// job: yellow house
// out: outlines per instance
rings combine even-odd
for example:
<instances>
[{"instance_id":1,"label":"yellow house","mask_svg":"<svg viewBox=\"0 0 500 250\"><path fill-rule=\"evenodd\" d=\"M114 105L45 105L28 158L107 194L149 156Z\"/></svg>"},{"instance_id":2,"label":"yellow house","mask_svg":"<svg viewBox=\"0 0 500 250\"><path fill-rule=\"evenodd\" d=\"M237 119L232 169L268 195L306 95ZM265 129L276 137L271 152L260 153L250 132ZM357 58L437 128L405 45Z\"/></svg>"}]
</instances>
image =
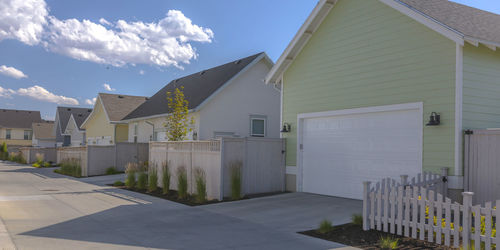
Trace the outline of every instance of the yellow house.
<instances>
[{"instance_id":1,"label":"yellow house","mask_svg":"<svg viewBox=\"0 0 500 250\"><path fill-rule=\"evenodd\" d=\"M41 116L39 111L13 110L4 109L0 109L0 144L4 142L9 146L32 146L32 136L33 132L32 128L32 124L42 122Z\"/></svg>"},{"instance_id":2,"label":"yellow house","mask_svg":"<svg viewBox=\"0 0 500 250\"><path fill-rule=\"evenodd\" d=\"M123 118L147 100L147 97L112 94L99 93L96 99L93 111L82 124L81 128L86 130L87 145L112 145L116 142L128 142L128 124L121 121Z\"/></svg>"}]
</instances>

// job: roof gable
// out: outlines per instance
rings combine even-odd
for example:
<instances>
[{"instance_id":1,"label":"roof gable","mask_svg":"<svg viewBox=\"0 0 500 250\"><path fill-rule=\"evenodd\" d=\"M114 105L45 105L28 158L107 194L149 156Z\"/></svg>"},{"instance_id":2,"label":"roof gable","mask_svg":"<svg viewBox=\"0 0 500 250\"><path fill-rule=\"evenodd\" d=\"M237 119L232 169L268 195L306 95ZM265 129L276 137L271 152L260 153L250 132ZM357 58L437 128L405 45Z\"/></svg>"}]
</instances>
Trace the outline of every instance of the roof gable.
<instances>
[{"instance_id":1,"label":"roof gable","mask_svg":"<svg viewBox=\"0 0 500 250\"><path fill-rule=\"evenodd\" d=\"M198 108L212 96L218 92L227 83L241 72L248 66L259 58L267 57L263 52L248 57L237 60L212 68L173 80L164 87L143 104L126 116L124 120L160 115L169 113L168 105L166 97L166 92L172 92L177 88L184 87L183 91L186 99L189 103L188 108L192 110Z\"/></svg>"},{"instance_id":2,"label":"roof gable","mask_svg":"<svg viewBox=\"0 0 500 250\"><path fill-rule=\"evenodd\" d=\"M114 122L122 120L126 116L146 101L149 98L142 96L137 96L123 95L113 94L99 93L99 98L101 101L102 106L110 122Z\"/></svg>"},{"instance_id":3,"label":"roof gable","mask_svg":"<svg viewBox=\"0 0 500 250\"><path fill-rule=\"evenodd\" d=\"M57 107L56 122L59 122L61 131L62 134L65 131L71 115L74 114L77 116L80 115L85 117L82 121L86 119L91 113L92 109L85 108L65 107Z\"/></svg>"},{"instance_id":4,"label":"roof gable","mask_svg":"<svg viewBox=\"0 0 500 250\"><path fill-rule=\"evenodd\" d=\"M54 122L50 122L44 121L46 122L33 123L32 125L33 133L33 137L36 139L55 139L55 134L53 133L54 129Z\"/></svg>"},{"instance_id":5,"label":"roof gable","mask_svg":"<svg viewBox=\"0 0 500 250\"><path fill-rule=\"evenodd\" d=\"M462 45L467 41L477 46L478 43L483 43L493 50L500 45L500 15L495 14L445 0L379 0L379 1L435 31L457 43ZM282 74L290 65L320 25L324 19L339 0L321 0L312 12L278 60L265 79L266 83L278 83Z\"/></svg>"},{"instance_id":6,"label":"roof gable","mask_svg":"<svg viewBox=\"0 0 500 250\"><path fill-rule=\"evenodd\" d=\"M0 109L0 127L11 128L16 128L31 129L33 123L42 121L41 116L39 111L18 110Z\"/></svg>"}]
</instances>

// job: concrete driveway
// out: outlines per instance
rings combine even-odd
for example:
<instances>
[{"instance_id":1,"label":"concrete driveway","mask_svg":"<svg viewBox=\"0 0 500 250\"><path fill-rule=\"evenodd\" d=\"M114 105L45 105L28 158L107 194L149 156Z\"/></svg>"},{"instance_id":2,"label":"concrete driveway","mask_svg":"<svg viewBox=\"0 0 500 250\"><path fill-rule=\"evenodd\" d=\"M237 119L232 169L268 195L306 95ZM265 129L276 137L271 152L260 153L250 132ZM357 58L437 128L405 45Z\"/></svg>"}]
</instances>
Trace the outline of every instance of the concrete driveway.
<instances>
[{"instance_id":1,"label":"concrete driveway","mask_svg":"<svg viewBox=\"0 0 500 250\"><path fill-rule=\"evenodd\" d=\"M207 206L191 207L149 196L110 187L105 185L117 179L123 179L123 175L95 177L82 179L71 178L52 173L52 169L35 169L28 166L0 162L0 242L3 248L34 249L325 249L343 247L342 245L301 235L295 232L313 229L323 218L330 218L336 225L349 221L350 215L361 211L361 202L357 201L300 193L293 193L233 202L215 204Z\"/></svg>"}]
</instances>

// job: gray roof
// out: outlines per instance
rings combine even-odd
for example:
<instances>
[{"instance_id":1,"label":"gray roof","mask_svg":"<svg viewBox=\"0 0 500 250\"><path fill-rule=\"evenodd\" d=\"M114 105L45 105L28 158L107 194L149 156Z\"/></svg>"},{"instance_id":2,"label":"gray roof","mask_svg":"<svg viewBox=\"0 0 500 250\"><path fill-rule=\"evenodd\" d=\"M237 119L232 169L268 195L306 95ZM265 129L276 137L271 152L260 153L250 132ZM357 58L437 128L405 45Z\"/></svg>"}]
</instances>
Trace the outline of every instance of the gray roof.
<instances>
[{"instance_id":1,"label":"gray roof","mask_svg":"<svg viewBox=\"0 0 500 250\"><path fill-rule=\"evenodd\" d=\"M32 129L32 123L38 122L42 122L40 111L15 110L4 109L0 109L0 127L9 128L15 128Z\"/></svg>"},{"instance_id":2,"label":"gray roof","mask_svg":"<svg viewBox=\"0 0 500 250\"><path fill-rule=\"evenodd\" d=\"M419 12L432 18L467 37L470 37L500 44L500 15L474 8L446 0L398 0L398 1Z\"/></svg>"},{"instance_id":3,"label":"gray roof","mask_svg":"<svg viewBox=\"0 0 500 250\"><path fill-rule=\"evenodd\" d=\"M168 105L166 97L166 92L172 92L177 88L184 87L183 91L186 99L189 102L188 109L194 109L200 105L233 77L263 53L263 52L248 57L237 60L212 68L205 70L180 78L173 80L164 87L143 104L126 116L124 119L130 119L165 114L169 113Z\"/></svg>"},{"instance_id":4,"label":"gray roof","mask_svg":"<svg viewBox=\"0 0 500 250\"><path fill-rule=\"evenodd\" d=\"M115 94L99 93L99 96L102 102L102 104L107 114L110 121L119 121L123 119L127 115L138 107L145 102L149 98L142 96L135 96Z\"/></svg>"},{"instance_id":5,"label":"gray roof","mask_svg":"<svg viewBox=\"0 0 500 250\"><path fill-rule=\"evenodd\" d=\"M77 123L78 126L82 126L81 125L86 118L92 111L92 109L85 108L65 107L57 107L57 112L59 120L61 127L61 131L64 133L65 130L70 118L71 114L73 114ZM81 115L85 117L79 124L79 119L77 119L78 115Z\"/></svg>"},{"instance_id":6,"label":"gray roof","mask_svg":"<svg viewBox=\"0 0 500 250\"><path fill-rule=\"evenodd\" d=\"M54 122L50 121L44 121L40 122L34 123L32 125L33 132L33 136L37 139L55 139L55 135L53 134L54 126Z\"/></svg>"}]
</instances>

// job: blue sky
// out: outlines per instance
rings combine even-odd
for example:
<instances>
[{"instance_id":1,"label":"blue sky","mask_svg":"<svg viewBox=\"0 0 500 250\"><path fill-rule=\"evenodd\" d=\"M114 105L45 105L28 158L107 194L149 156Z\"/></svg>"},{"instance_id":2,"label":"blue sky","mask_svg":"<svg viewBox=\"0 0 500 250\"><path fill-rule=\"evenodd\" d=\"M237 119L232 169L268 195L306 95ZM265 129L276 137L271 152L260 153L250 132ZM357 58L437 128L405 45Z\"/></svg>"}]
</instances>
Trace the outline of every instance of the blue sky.
<instances>
[{"instance_id":1,"label":"blue sky","mask_svg":"<svg viewBox=\"0 0 500 250\"><path fill-rule=\"evenodd\" d=\"M0 108L40 110L43 118L53 119L57 105L70 106L74 104L91 107L86 103L100 92L150 96L171 80L192 73L259 52L265 51L275 62L316 4L317 0L259 0L245 1L223 0L200 1L196 0L153 0L143 1L121 0L0 0L9 2L12 8L4 11L17 11L16 6L28 4L26 18L3 20L0 14L0 22L10 24L24 32L3 32L0 24L0 74L0 98ZM500 2L484 0L456 0L461 3L500 14ZM173 38L158 31L161 22L166 22L171 30L169 34L181 34ZM161 46L169 45L171 41L176 41L170 54L158 56ZM136 44L128 37L132 34L144 38ZM109 84L111 90L106 90L102 84ZM98 48L99 53L92 53L92 48ZM78 28L82 28L85 32L77 34ZM42 23L39 27L31 23ZM41 15L43 20L34 18ZM147 42L147 46L139 42Z\"/></svg>"}]
</instances>

